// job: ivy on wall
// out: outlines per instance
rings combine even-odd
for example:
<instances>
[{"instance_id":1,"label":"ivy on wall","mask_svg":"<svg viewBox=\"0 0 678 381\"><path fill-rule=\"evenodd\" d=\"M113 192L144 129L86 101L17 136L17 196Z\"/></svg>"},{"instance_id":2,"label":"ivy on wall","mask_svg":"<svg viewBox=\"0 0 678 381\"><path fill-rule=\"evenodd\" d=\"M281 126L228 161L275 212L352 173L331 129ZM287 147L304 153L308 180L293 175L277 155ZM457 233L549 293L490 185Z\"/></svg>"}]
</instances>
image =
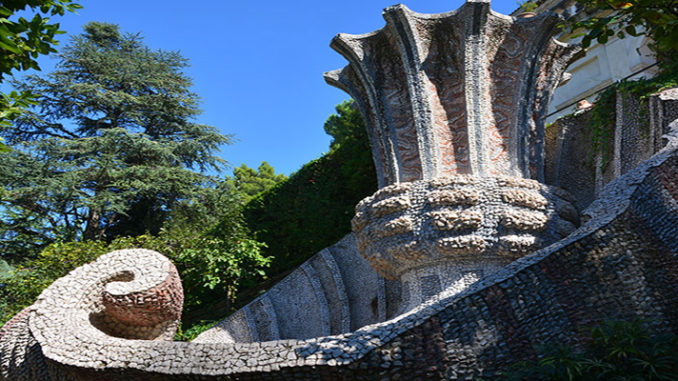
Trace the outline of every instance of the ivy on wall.
<instances>
[{"instance_id":1,"label":"ivy on wall","mask_svg":"<svg viewBox=\"0 0 678 381\"><path fill-rule=\"evenodd\" d=\"M589 126L591 133L591 160L593 164L596 156L601 155L603 168L612 160L614 145L614 136L616 120L616 93L622 93L624 99L628 96L637 97L641 103L639 119L645 121L646 131L649 131L648 102L648 96L662 90L678 86L678 62L666 67L656 76L652 78L629 81L620 81L599 94L591 111L591 122Z\"/></svg>"}]
</instances>

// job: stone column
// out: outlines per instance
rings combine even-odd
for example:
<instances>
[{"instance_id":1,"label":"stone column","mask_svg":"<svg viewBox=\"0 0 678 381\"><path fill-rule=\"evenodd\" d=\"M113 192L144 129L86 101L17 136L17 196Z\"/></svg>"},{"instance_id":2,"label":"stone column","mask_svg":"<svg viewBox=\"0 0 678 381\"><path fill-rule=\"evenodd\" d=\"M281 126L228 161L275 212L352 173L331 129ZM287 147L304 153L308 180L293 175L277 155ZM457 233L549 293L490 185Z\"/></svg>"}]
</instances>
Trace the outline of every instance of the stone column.
<instances>
[{"instance_id":1,"label":"stone column","mask_svg":"<svg viewBox=\"0 0 678 381\"><path fill-rule=\"evenodd\" d=\"M578 225L578 215L565 192L542 184L544 176L544 119L549 98L568 64L580 56L581 49L555 41L552 37L558 17L551 12L528 18L515 18L491 12L489 1L469 1L456 11L431 15L414 13L401 4L384 10L386 26L378 31L362 35L338 34L330 45L349 61L348 67L324 74L328 83L347 91L355 100L365 119L381 189L357 205L353 225L361 253L378 273L390 279L400 279L403 285L403 303L406 310L449 286L459 290L518 257L564 237Z\"/></svg>"}]
</instances>

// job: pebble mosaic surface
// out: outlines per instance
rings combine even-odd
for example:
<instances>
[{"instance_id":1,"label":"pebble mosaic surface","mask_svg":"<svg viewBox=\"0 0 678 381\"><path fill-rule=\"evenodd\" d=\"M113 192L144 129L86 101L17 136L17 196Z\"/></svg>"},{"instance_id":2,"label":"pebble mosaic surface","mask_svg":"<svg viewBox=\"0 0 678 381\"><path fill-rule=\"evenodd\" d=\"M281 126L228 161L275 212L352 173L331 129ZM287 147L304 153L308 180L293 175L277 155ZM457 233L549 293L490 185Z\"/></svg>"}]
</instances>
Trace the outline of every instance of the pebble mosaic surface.
<instances>
[{"instance_id":1,"label":"pebble mosaic surface","mask_svg":"<svg viewBox=\"0 0 678 381\"><path fill-rule=\"evenodd\" d=\"M193 342L172 342L181 314L183 291L176 267L159 253L141 249L115 251L71 272L48 287L33 304L0 328L0 380L422 380L493 379L498 372L517 361L535 358L538 346L555 340L580 346L582 329L608 319L642 318L652 330L678 332L678 131L666 136L667 147L609 184L584 213L586 223L577 229L579 214L567 192L521 177L543 178L543 116L548 98L566 65L580 50L552 41L549 30L558 20L550 14L516 19L491 13L488 0L470 0L457 11L439 15L420 15L399 6L386 9L387 28L361 36L339 35L332 44L352 62L347 68L328 74L328 80L354 94L367 119L381 190L359 203L352 223L358 247L373 269L385 277L402 281L401 308L387 316L385 303L375 304L380 323L352 327L364 314L351 314L348 301L354 282L344 282L339 273L343 257L321 252L290 275L306 280L318 301L328 299L318 279L332 280L339 303L327 303L322 316L305 324L324 330L320 336L307 339L277 320L274 304L265 297L254 301L270 320L242 315L239 320L255 320L256 334L221 327ZM449 58L467 55L473 65L460 66ZM426 50L432 62L421 61L418 55ZM295 339L263 341L267 338L295 337ZM376 297L386 300L386 286ZM365 114L368 102L375 109ZM386 283L376 275L373 283Z\"/></svg>"},{"instance_id":2,"label":"pebble mosaic surface","mask_svg":"<svg viewBox=\"0 0 678 381\"><path fill-rule=\"evenodd\" d=\"M249 343L188 343L163 341L175 325L169 323L164 331L154 326L138 327L135 332L148 340L131 340L107 334L96 326L93 316L106 313L105 295L145 295L124 307L133 312L141 301L179 298L171 264L159 254L145 250L119 251L108 254L93 263L77 269L45 290L37 302L5 325L0 333L0 380L325 380L470 379L477 376L492 378L500 369L518 360L534 357L537 346L552 339L578 344L581 328L609 318L644 318L655 330L678 332L678 210L678 140L674 136L665 149L609 185L607 195L592 205L589 221L567 238L514 262L497 273L474 284L460 294L449 296L445 291L415 309L392 320L346 334L312 339ZM153 303L160 318L145 319L152 323L177 316L174 302ZM144 307L142 317L154 309ZM120 333L128 330L111 328Z\"/></svg>"},{"instance_id":3,"label":"pebble mosaic surface","mask_svg":"<svg viewBox=\"0 0 678 381\"><path fill-rule=\"evenodd\" d=\"M398 279L405 271L443 261L452 261L458 264L485 262L504 265L521 256L563 238L572 232L579 223L578 214L566 192L528 179L504 177L477 177L461 175L456 177L438 178L388 186L360 202L356 208L356 214L352 222L359 250L377 272L386 278Z\"/></svg>"}]
</instances>

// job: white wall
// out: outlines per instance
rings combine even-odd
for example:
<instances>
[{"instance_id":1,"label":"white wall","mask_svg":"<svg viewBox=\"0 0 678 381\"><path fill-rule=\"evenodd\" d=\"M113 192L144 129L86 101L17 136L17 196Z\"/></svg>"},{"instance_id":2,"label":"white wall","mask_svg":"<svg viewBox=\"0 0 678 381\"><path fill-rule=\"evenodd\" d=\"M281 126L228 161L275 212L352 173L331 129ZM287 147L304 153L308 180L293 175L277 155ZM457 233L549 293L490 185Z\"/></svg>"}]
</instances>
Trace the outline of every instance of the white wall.
<instances>
[{"instance_id":1,"label":"white wall","mask_svg":"<svg viewBox=\"0 0 678 381\"><path fill-rule=\"evenodd\" d=\"M642 36L638 37L627 36L623 39L613 38L604 45L596 44L588 48L586 56L570 65L567 71L573 75L568 82L556 89L550 102L548 114L556 113L547 117L546 122L551 123L560 116L572 113L576 110L576 102L585 97L589 102L594 103L597 92L609 85L653 64L655 61L647 45L648 39ZM656 72L656 66L630 78L634 79L651 76ZM572 43L578 40L566 41ZM575 104L565 108L565 107L573 103Z\"/></svg>"}]
</instances>

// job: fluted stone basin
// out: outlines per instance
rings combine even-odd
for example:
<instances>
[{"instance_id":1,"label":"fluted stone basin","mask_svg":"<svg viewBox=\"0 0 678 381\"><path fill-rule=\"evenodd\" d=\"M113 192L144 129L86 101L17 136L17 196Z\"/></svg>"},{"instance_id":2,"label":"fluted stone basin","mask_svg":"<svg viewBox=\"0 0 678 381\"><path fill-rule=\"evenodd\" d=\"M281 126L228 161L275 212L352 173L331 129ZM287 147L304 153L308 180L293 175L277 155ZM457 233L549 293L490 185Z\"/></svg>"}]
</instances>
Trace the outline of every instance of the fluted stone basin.
<instances>
[{"instance_id":1,"label":"fluted stone basin","mask_svg":"<svg viewBox=\"0 0 678 381\"><path fill-rule=\"evenodd\" d=\"M562 239L574 230L579 222L578 215L567 192L532 180L512 177L479 177L462 175L453 177L442 177L386 186L358 204L352 223L361 253L379 274L390 279L400 279L402 284L402 309L407 310L448 287L462 288L525 254Z\"/></svg>"}]
</instances>

